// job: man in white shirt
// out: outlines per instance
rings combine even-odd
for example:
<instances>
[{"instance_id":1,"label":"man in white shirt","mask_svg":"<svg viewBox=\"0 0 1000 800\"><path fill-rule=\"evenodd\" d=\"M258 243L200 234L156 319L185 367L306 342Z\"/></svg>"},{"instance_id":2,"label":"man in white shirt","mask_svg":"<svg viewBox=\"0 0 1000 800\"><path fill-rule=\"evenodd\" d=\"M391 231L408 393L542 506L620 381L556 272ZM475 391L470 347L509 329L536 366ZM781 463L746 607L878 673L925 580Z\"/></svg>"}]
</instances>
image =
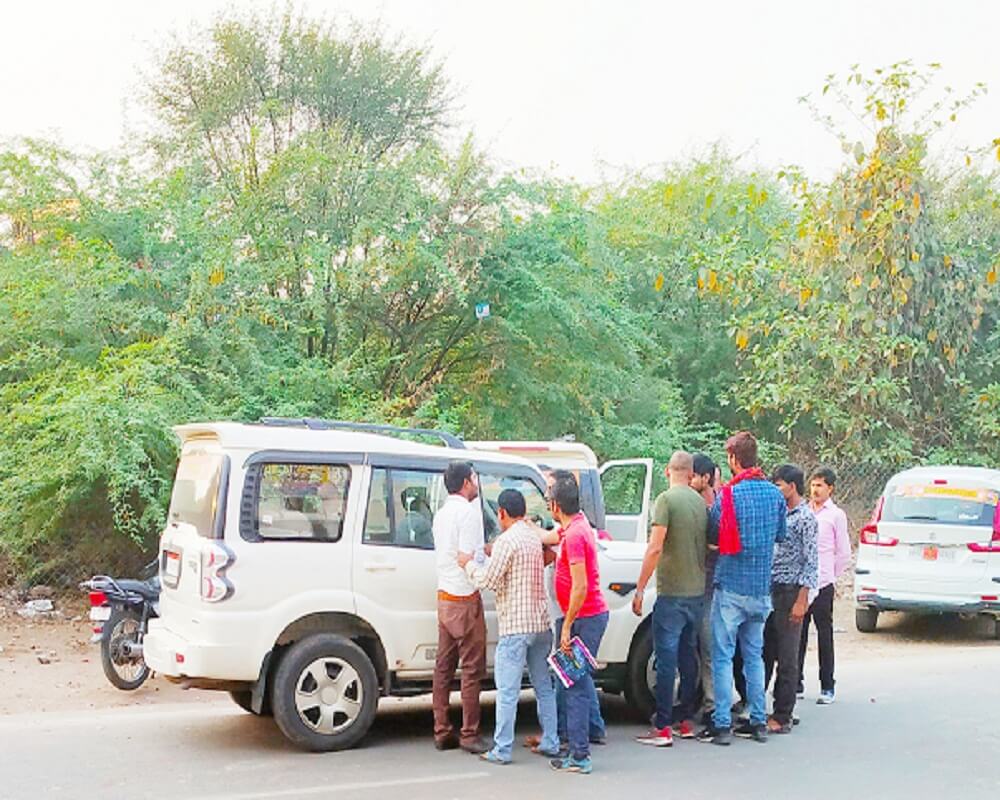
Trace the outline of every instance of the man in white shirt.
<instances>
[{"instance_id":1,"label":"man in white shirt","mask_svg":"<svg viewBox=\"0 0 1000 800\"><path fill-rule=\"evenodd\" d=\"M485 675L486 655L486 628L482 601L478 591L458 562L458 552L473 553L481 562L484 549L484 530L477 475L469 462L451 462L444 472L444 481L449 497L437 512L433 522L433 532L436 555L438 598L438 645L433 682L434 737L437 750L460 748L477 755L488 750L479 735L480 713L480 682ZM451 682L461 661L461 693L463 720L460 735L457 739L449 717Z\"/></svg>"}]
</instances>

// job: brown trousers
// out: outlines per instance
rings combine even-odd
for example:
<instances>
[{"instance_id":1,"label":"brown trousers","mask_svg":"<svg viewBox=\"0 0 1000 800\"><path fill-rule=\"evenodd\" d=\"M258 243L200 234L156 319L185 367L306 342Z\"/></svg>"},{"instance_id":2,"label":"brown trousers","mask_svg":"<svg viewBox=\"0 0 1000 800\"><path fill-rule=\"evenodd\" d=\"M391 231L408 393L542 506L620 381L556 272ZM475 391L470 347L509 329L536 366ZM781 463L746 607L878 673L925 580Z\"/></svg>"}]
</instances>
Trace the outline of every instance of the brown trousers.
<instances>
[{"instance_id":1,"label":"brown trousers","mask_svg":"<svg viewBox=\"0 0 1000 800\"><path fill-rule=\"evenodd\" d=\"M433 678L434 739L440 741L451 735L454 730L449 718L450 692L455 672L461 661L461 693L463 720L460 736L461 743L470 743L478 739L481 710L479 698L481 681L486 675L486 630L484 612L481 597L477 594L474 599L459 601L438 599L438 647Z\"/></svg>"}]
</instances>

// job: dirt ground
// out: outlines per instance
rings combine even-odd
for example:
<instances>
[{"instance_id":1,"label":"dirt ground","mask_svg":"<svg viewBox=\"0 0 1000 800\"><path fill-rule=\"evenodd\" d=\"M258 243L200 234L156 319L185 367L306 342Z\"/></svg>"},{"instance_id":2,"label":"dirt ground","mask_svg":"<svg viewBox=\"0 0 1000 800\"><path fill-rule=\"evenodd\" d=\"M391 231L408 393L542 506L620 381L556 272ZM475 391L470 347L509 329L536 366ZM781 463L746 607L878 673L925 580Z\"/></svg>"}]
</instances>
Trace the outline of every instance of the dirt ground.
<instances>
[{"instance_id":1,"label":"dirt ground","mask_svg":"<svg viewBox=\"0 0 1000 800\"><path fill-rule=\"evenodd\" d=\"M0 618L0 715L44 711L71 711L163 703L201 702L225 699L218 693L182 689L154 675L141 689L131 692L118 691L106 680L101 669L99 645L89 643L90 629L83 608L64 610L65 619L25 620L9 612ZM835 607L836 652L838 660L861 660L881 658L900 658L955 647L999 647L1000 643L983 638L974 621L947 617L921 617L887 613L880 618L877 634L861 634L855 630L851 598L841 597ZM807 669L807 685L816 682L816 658L810 654ZM50 660L46 665L39 662L39 655Z\"/></svg>"}]
</instances>

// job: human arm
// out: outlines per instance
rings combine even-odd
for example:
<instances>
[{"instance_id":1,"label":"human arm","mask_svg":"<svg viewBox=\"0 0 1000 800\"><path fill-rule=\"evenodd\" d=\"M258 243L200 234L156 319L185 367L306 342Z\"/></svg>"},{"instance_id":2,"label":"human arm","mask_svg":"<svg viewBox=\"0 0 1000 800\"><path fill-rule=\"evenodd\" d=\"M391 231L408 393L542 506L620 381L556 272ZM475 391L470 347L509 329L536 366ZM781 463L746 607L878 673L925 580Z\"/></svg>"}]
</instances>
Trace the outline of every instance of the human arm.
<instances>
[{"instance_id":1,"label":"human arm","mask_svg":"<svg viewBox=\"0 0 1000 800\"><path fill-rule=\"evenodd\" d=\"M800 538L800 571L797 581L800 588L797 598L790 611L789 617L792 622L798 623L803 620L809 606L809 594L816 589L818 582L818 524L811 512L804 510L800 512L797 524L797 532Z\"/></svg>"},{"instance_id":2,"label":"human arm","mask_svg":"<svg viewBox=\"0 0 1000 800\"><path fill-rule=\"evenodd\" d=\"M845 572L851 561L851 549L846 514L839 509L834 521L834 574L837 579Z\"/></svg>"},{"instance_id":3,"label":"human arm","mask_svg":"<svg viewBox=\"0 0 1000 800\"><path fill-rule=\"evenodd\" d=\"M651 533L642 564L632 603L632 610L638 616L642 616L643 598L647 584L655 570L661 556L668 529L662 525L654 524L651 529Z\"/></svg>"},{"instance_id":4,"label":"human arm","mask_svg":"<svg viewBox=\"0 0 1000 800\"><path fill-rule=\"evenodd\" d=\"M484 563L478 563L467 553L458 553L459 563L463 568L470 581L479 589L489 589L496 592L503 584L509 570L512 556L512 551L506 540L502 536L494 542L492 557Z\"/></svg>"},{"instance_id":5,"label":"human arm","mask_svg":"<svg viewBox=\"0 0 1000 800\"><path fill-rule=\"evenodd\" d=\"M774 542L784 542L788 536L787 513L786 502L779 493L777 499L778 524Z\"/></svg>"},{"instance_id":6,"label":"human arm","mask_svg":"<svg viewBox=\"0 0 1000 800\"><path fill-rule=\"evenodd\" d=\"M526 519L523 522L537 535L544 545L555 545L559 543L560 539L558 530L554 528L550 530L545 529L532 520Z\"/></svg>"},{"instance_id":7,"label":"human arm","mask_svg":"<svg viewBox=\"0 0 1000 800\"><path fill-rule=\"evenodd\" d=\"M566 652L570 652L571 628L585 601L587 593L587 584L586 561L582 559L577 561L570 561L571 589L568 605L562 627L560 641L560 648Z\"/></svg>"}]
</instances>

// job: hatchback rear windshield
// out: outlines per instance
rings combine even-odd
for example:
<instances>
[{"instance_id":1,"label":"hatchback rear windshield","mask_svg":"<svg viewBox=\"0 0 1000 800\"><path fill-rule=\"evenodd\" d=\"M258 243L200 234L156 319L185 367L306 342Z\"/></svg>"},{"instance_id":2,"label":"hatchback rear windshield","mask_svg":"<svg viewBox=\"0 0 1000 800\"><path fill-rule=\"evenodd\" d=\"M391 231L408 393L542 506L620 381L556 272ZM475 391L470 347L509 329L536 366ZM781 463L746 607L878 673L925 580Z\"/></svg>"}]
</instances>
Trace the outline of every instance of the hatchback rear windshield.
<instances>
[{"instance_id":1,"label":"hatchback rear windshield","mask_svg":"<svg viewBox=\"0 0 1000 800\"><path fill-rule=\"evenodd\" d=\"M997 492L986 489L936 485L901 485L889 489L883 510L882 519L890 522L931 523L972 526L992 526L998 500Z\"/></svg>"},{"instance_id":2,"label":"hatchback rear windshield","mask_svg":"<svg viewBox=\"0 0 1000 800\"><path fill-rule=\"evenodd\" d=\"M207 537L213 537L223 462L223 455L201 451L184 453L179 463L173 489L168 516L169 521L173 523L186 523L195 527L200 535Z\"/></svg>"}]
</instances>

